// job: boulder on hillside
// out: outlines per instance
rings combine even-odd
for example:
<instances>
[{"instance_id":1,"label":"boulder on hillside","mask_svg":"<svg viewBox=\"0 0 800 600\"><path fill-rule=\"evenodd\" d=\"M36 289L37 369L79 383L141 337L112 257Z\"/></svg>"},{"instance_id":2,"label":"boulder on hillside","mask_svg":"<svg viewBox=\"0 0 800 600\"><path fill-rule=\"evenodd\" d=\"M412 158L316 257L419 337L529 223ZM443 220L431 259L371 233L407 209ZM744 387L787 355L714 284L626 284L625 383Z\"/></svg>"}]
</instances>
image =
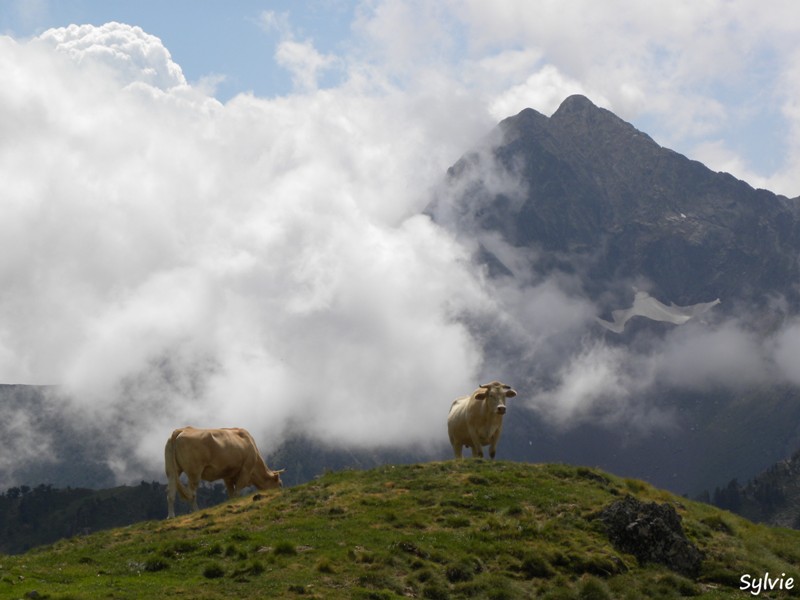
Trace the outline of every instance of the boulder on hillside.
<instances>
[{"instance_id":1,"label":"boulder on hillside","mask_svg":"<svg viewBox=\"0 0 800 600\"><path fill-rule=\"evenodd\" d=\"M679 573L693 578L699 574L703 558L702 552L686 537L681 524L681 518L670 504L644 503L630 495L609 505L598 516L605 523L610 541L620 551L634 555L640 563L655 563L662 564Z\"/></svg>"}]
</instances>

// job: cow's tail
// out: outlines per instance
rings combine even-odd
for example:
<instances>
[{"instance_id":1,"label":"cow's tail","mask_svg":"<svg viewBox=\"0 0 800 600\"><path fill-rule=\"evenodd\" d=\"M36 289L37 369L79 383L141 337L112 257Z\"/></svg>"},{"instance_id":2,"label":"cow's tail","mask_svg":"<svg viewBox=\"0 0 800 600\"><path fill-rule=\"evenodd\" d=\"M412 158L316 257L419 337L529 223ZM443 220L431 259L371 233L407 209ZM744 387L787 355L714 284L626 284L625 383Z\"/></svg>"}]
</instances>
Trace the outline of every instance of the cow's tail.
<instances>
[{"instance_id":1,"label":"cow's tail","mask_svg":"<svg viewBox=\"0 0 800 600\"><path fill-rule=\"evenodd\" d=\"M182 483L180 477L181 471L176 458L175 449L175 440L182 431L178 429L173 432L165 447L165 469L168 480L168 484L174 481L174 485L184 500L189 501L191 497L188 491Z\"/></svg>"}]
</instances>

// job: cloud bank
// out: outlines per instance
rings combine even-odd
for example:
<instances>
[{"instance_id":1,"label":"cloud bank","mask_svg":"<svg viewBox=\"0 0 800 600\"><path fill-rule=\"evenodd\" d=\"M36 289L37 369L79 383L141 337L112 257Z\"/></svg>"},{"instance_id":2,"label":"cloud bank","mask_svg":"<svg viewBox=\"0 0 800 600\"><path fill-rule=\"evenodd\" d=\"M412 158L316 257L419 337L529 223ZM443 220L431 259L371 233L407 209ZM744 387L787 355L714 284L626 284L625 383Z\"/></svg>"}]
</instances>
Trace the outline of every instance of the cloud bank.
<instances>
[{"instance_id":1,"label":"cloud bank","mask_svg":"<svg viewBox=\"0 0 800 600\"><path fill-rule=\"evenodd\" d=\"M800 383L793 359L800 330L794 323L761 340L741 323L688 324L635 352L592 337L596 311L568 277L491 281L468 265L474 244L450 237L420 214L445 171L499 120L529 105L549 115L565 96L578 91L636 123L662 122L662 143L703 144L708 156L748 168L726 142L705 143L754 107L751 98L727 106L697 81L718 82L766 55L795 56L796 20L736 2L735 11L720 3L674 3L643 11L629 2L616 2L617 11L581 2L567 12L517 3L449 2L439 6L388 1L359 7L353 27L359 42L340 56L318 52L311 38L294 34L289 16L264 13L263 24L280 32L274 59L292 73L296 93L271 99L242 94L223 104L186 78L161 41L134 26L116 23L49 30L26 43L0 36L0 175L4 184L0 241L0 381L61 385L68 397L54 398L54 409L94 428L108 427L122 442L109 461L122 480L160 471L162 445L172 427L246 425L268 453L289 433L301 431L329 443L438 447L450 401L483 379L522 373L529 405L550 422L565 426L598 419L612 425L633 414L646 427L669 420L639 393L660 384L699 388L712 382L758 382L769 376ZM770 89L792 131L799 122L794 100L799 80L783 61ZM747 178L794 196L799 189L793 149L779 172ZM20 433L36 426L22 416L7 420L24 458L35 452ZM503 364L486 340L517 351L518 365ZM499 240L483 240L513 266L514 251ZM514 181L495 171L497 186L513 190ZM737 90L754 83L743 75L735 78Z\"/></svg>"},{"instance_id":2,"label":"cloud bank","mask_svg":"<svg viewBox=\"0 0 800 600\"><path fill-rule=\"evenodd\" d=\"M457 153L452 143L433 143L457 116L440 121L447 98L409 98L387 89L380 95L365 93L357 80L339 89L268 100L242 95L224 105L187 84L159 41L134 27L114 24L50 31L26 44L0 37L0 69L9 76L0 94L3 125L0 147L0 173L5 183L0 240L0 381L60 385L70 399L63 412L95 427L111 426L124 442L112 460L121 478L144 465L157 469L164 440L173 427L247 425L270 452L290 430L302 431L326 442L362 445L435 445L451 399L473 384L481 369L481 350L456 317L487 302L481 281L469 271L465 251L420 213L430 187ZM429 120L417 116L415 101L433 108Z\"/></svg>"}]
</instances>

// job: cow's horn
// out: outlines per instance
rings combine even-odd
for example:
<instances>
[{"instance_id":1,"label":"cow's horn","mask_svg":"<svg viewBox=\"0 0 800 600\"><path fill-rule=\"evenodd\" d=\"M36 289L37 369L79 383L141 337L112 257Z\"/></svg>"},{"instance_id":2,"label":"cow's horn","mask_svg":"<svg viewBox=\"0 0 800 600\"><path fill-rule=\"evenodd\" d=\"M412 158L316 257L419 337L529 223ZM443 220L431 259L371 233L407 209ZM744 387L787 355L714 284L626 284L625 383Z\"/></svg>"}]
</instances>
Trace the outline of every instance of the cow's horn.
<instances>
[{"instance_id":1,"label":"cow's horn","mask_svg":"<svg viewBox=\"0 0 800 600\"><path fill-rule=\"evenodd\" d=\"M276 474L280 474L284 472L285 472L286 469L279 469L281 470L274 471L272 472Z\"/></svg>"}]
</instances>

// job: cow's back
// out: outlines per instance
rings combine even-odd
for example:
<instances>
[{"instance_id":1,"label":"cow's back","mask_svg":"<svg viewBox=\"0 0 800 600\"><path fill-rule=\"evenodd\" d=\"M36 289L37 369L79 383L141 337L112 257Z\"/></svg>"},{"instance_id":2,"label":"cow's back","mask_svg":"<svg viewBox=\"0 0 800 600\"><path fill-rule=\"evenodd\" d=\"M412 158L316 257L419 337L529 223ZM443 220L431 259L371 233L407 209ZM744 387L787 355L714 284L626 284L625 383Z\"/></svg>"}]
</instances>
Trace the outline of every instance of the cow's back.
<instances>
[{"instance_id":1,"label":"cow's back","mask_svg":"<svg viewBox=\"0 0 800 600\"><path fill-rule=\"evenodd\" d=\"M178 436L173 438L177 463L183 471L210 481L226 477L241 470L245 463L252 462L253 444L252 439L246 431L239 429L197 429L188 427L178 431Z\"/></svg>"},{"instance_id":2,"label":"cow's back","mask_svg":"<svg viewBox=\"0 0 800 600\"><path fill-rule=\"evenodd\" d=\"M190 427L184 427L173 432L172 437L173 450L176 462L180 471L190 474L199 474L210 456L210 451L206 446L204 435L205 430L197 429Z\"/></svg>"}]
</instances>

